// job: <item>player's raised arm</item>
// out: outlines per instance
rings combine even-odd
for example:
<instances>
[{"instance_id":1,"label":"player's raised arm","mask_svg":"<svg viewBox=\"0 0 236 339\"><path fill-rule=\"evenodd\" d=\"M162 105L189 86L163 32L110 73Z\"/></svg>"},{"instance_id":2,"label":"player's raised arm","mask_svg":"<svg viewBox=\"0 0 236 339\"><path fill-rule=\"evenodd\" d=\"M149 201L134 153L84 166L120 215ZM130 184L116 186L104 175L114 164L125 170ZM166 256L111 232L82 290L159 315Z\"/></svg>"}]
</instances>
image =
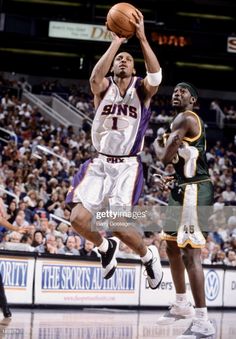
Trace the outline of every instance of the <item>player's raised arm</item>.
<instances>
[{"instance_id":1,"label":"player's raised arm","mask_svg":"<svg viewBox=\"0 0 236 339\"><path fill-rule=\"evenodd\" d=\"M123 38L119 38L115 33L111 33L113 38L112 42L107 50L99 60L96 64L93 69L89 80L92 93L95 95L99 95L101 93L107 88L108 84L108 80L105 78L111 67L114 57L122 43L127 39Z\"/></svg>"},{"instance_id":2,"label":"player's raised arm","mask_svg":"<svg viewBox=\"0 0 236 339\"><path fill-rule=\"evenodd\" d=\"M162 71L159 62L148 41L145 34L144 23L144 19L142 13L138 10L136 10L136 14L135 21L134 20L130 21L136 26L136 35L140 42L141 47L144 58L146 68L147 72L147 75L144 80L144 87L147 94L147 96L151 98L157 91L162 79Z\"/></svg>"}]
</instances>

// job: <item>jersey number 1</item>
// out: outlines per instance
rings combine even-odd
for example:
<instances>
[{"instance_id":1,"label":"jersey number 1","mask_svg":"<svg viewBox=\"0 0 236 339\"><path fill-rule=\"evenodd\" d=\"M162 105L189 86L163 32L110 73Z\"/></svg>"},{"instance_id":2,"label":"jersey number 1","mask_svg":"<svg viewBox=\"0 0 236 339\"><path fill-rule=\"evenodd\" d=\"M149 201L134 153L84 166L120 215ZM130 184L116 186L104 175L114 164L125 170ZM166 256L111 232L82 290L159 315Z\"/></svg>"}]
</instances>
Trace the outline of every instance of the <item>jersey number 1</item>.
<instances>
[{"instance_id":1,"label":"jersey number 1","mask_svg":"<svg viewBox=\"0 0 236 339\"><path fill-rule=\"evenodd\" d=\"M112 117L112 122L113 120L112 126L112 130L117 130L118 128L117 124L118 122L118 118L116 117Z\"/></svg>"}]
</instances>

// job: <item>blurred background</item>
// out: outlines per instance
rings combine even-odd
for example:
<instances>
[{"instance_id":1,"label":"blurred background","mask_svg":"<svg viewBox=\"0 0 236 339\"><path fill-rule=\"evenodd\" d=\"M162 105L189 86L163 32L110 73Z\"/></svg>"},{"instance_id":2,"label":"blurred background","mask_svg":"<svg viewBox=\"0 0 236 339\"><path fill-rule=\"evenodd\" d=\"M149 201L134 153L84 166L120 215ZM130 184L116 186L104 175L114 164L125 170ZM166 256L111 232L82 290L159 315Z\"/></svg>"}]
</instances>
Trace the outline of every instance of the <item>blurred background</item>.
<instances>
[{"instance_id":1,"label":"blurred background","mask_svg":"<svg viewBox=\"0 0 236 339\"><path fill-rule=\"evenodd\" d=\"M183 79L192 81L198 88L226 91L235 91L236 67L236 1L224 0L182 0L178 1L170 0L129 1L143 12L145 20L146 34L161 62L164 71L163 86L172 86L178 81ZM49 30L49 26L53 30L52 22L100 25L105 25L107 12L116 1L98 1L90 0L86 1L62 0L0 0L0 70L3 71L61 78L87 79L95 63L108 46L108 41L98 41L87 39L82 40L72 35L65 37L66 26L60 26L57 32L61 31L61 36ZM137 39L133 37L127 44L127 49L134 54L137 70L143 71L142 57Z\"/></svg>"}]
</instances>

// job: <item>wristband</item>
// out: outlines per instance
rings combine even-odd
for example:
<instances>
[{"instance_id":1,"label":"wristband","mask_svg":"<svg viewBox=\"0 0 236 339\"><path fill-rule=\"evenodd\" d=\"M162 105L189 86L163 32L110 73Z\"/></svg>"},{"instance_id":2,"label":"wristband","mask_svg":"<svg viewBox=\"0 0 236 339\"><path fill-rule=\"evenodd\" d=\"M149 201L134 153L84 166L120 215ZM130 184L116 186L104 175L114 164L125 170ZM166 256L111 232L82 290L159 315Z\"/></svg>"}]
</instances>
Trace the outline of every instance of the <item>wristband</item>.
<instances>
[{"instance_id":1,"label":"wristband","mask_svg":"<svg viewBox=\"0 0 236 339\"><path fill-rule=\"evenodd\" d=\"M160 70L158 72L152 73L147 72L147 80L149 84L149 85L153 86L157 86L161 83L162 79L162 68L160 68Z\"/></svg>"}]
</instances>

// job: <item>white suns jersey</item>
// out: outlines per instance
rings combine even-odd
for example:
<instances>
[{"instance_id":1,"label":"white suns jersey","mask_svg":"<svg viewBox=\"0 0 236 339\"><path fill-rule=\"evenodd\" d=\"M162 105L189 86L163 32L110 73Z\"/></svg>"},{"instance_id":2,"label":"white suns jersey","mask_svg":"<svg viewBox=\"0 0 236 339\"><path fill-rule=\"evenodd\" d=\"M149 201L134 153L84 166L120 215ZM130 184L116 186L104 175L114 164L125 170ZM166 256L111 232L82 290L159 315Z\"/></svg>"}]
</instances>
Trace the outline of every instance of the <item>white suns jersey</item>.
<instances>
[{"instance_id":1,"label":"white suns jersey","mask_svg":"<svg viewBox=\"0 0 236 339\"><path fill-rule=\"evenodd\" d=\"M132 156L138 154L142 150L145 132L148 124L151 113L149 109L145 108L139 95L138 95L142 78L133 77L127 90L124 96L121 96L119 89L110 76L109 81L109 86L104 95L96 111L92 127L92 139L95 149L100 153L113 156Z\"/></svg>"}]
</instances>

